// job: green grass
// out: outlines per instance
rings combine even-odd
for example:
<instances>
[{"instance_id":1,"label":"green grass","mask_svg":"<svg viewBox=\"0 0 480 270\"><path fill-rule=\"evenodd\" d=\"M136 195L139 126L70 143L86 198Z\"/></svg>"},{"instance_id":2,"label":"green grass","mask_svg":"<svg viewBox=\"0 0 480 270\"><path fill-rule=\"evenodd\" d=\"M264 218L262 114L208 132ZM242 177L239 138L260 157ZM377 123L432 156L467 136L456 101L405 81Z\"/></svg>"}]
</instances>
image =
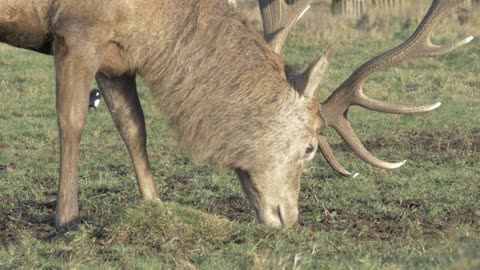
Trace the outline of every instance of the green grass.
<instances>
[{"instance_id":1,"label":"green grass","mask_svg":"<svg viewBox=\"0 0 480 270\"><path fill-rule=\"evenodd\" d=\"M157 184L163 204L143 203L137 190L134 174L128 155L104 104L91 112L81 145L80 196L82 225L77 231L58 233L45 217L54 211L58 170L58 143L55 115L54 78L52 58L0 45L0 269L7 268L137 268L266 269L320 269L324 268L355 269L480 269L480 93L480 40L476 40L446 57L416 60L377 75L366 84L365 91L373 97L401 104L423 104L441 101L444 105L432 113L408 116L387 115L356 108L350 110L350 119L359 137L374 154L386 160L409 160L405 166L393 171L375 169L357 159L332 131L328 134L340 161L353 171L362 173L357 179L345 179L336 174L319 155L309 166L302 182L300 199L301 215L298 228L285 230L266 227L257 223L234 173L221 172L210 166L192 164L186 154L180 151L164 118L151 102L150 92L141 85L140 94L146 117L149 140L148 146ZM313 8L312 12L287 40L284 56L294 67L303 68L329 44L333 44L336 53L319 95L322 100L360 64L375 55L397 45L413 31L415 19L394 16L380 28L372 28L380 19L372 15L366 28L358 29L356 20L326 16L325 25L343 30L341 36L331 28L320 29L320 10ZM468 21L460 26L456 16L451 16L434 37L436 41L445 43L472 34L478 37L478 9L467 14Z\"/></svg>"}]
</instances>

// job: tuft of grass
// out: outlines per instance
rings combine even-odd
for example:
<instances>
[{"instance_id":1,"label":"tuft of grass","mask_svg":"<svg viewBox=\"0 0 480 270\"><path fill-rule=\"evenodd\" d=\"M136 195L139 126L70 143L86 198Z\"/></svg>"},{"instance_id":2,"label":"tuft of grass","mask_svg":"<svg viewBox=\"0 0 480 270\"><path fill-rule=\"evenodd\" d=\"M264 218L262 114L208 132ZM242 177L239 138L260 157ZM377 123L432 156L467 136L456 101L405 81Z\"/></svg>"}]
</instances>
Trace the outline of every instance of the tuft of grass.
<instances>
[{"instance_id":1,"label":"tuft of grass","mask_svg":"<svg viewBox=\"0 0 480 270\"><path fill-rule=\"evenodd\" d=\"M195 254L196 252L203 253L215 246L236 241L236 235L233 224L225 219L173 203L162 203L160 207L154 203L144 203L137 208L126 211L116 222L106 227L103 233L105 238L104 243L111 244L132 245L146 247L161 254L170 254L178 252Z\"/></svg>"}]
</instances>

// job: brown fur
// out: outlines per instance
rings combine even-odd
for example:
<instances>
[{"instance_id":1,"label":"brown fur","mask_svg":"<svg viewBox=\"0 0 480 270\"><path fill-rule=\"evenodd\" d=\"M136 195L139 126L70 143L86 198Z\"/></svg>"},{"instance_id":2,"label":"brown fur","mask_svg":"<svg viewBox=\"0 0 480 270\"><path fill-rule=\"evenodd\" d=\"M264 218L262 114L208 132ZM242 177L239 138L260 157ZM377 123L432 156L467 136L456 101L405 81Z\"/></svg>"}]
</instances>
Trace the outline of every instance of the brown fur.
<instances>
[{"instance_id":1,"label":"brown fur","mask_svg":"<svg viewBox=\"0 0 480 270\"><path fill-rule=\"evenodd\" d=\"M145 148L146 139L143 116L135 88L134 75L138 74L154 92L161 110L165 112L176 129L181 144L192 153L194 160L216 164L221 167L236 170L250 201L256 210L260 221L268 224L290 226L295 223L298 213L297 206L300 177L306 162L314 156L304 152L309 144L316 147L316 135L323 126L318 114L318 101L298 94L287 82L283 63L245 19L226 4L224 0L123 0L119 1L73 0L0 0L0 41L19 47L54 54L57 77L57 109L61 149L59 197L57 204L57 226L69 224L78 217L77 157L81 133L86 117L89 86L95 75L116 124L130 152L136 171L141 193L145 199L157 199L158 195L155 188Z\"/></svg>"}]
</instances>

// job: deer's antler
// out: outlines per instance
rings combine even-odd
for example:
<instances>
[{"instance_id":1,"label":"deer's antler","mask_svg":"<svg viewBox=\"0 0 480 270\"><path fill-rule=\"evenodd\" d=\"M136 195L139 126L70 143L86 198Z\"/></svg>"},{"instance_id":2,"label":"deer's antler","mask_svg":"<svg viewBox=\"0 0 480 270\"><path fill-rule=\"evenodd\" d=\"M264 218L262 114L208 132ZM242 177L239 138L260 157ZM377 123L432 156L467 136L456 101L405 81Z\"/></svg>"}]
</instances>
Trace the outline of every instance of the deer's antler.
<instances>
[{"instance_id":1,"label":"deer's antler","mask_svg":"<svg viewBox=\"0 0 480 270\"><path fill-rule=\"evenodd\" d=\"M419 26L412 36L406 41L400 45L378 56L373 58L362 65L327 98L320 108L320 113L325 121L327 126L334 128L355 153L359 157L366 162L374 166L387 169L393 169L401 166L406 162L389 163L378 159L369 152L362 144L353 131L347 119L348 108L352 105L358 105L368 109L387 113L406 114L425 112L438 108L441 104L440 102L434 104L425 106L413 107L394 105L374 100L366 96L362 90L364 84L369 77L378 72L389 68L407 60L418 57L424 57L444 55L465 44L471 41L474 37L469 37L458 42L442 46L433 45L430 40L431 35L435 28L448 11L464 0L433 0L432 5Z\"/></svg>"},{"instance_id":2,"label":"deer's antler","mask_svg":"<svg viewBox=\"0 0 480 270\"><path fill-rule=\"evenodd\" d=\"M282 48L286 38L293 25L301 18L310 7L312 0L299 0L289 5L283 0L259 0L259 5L263 24L264 38L276 53L280 54ZM298 92L302 93L307 96L312 95L319 84L328 67L328 61L331 56L331 51L329 47L324 54L313 62L303 73L295 73L287 74L288 79Z\"/></svg>"},{"instance_id":3,"label":"deer's antler","mask_svg":"<svg viewBox=\"0 0 480 270\"><path fill-rule=\"evenodd\" d=\"M432 5L414 34L402 44L366 62L353 72L351 76L334 91L320 107L319 112L326 125L333 128L346 142L356 155L366 162L374 166L387 169L397 168L403 165L405 161L394 163L386 162L378 159L367 150L355 134L347 118L348 108L353 105L358 105L368 109L383 112L401 114L409 114L430 111L439 107L441 103L415 107L394 105L371 99L364 94L362 88L369 77L378 72L397 65L404 61L419 57L426 57L444 55L471 41L474 37L469 37L458 42L442 46L433 45L430 40L432 32L447 12L465 0L433 0ZM284 0L259 0L264 29L264 37L276 52L280 52L288 32L309 7L311 0L299 0L291 5L287 5ZM320 58L313 62L311 66L301 74L289 74L290 83L300 92L313 93L317 87L327 68L331 53L328 49ZM353 177L357 175L351 173L338 163L325 137L319 133L318 140L319 148L329 164L338 172L343 175Z\"/></svg>"},{"instance_id":4,"label":"deer's antler","mask_svg":"<svg viewBox=\"0 0 480 270\"><path fill-rule=\"evenodd\" d=\"M282 47L290 29L302 16L310 7L311 0L299 0L289 6L284 0L259 0L259 4L263 23L264 35L265 40L268 42L275 52L280 53Z\"/></svg>"}]
</instances>

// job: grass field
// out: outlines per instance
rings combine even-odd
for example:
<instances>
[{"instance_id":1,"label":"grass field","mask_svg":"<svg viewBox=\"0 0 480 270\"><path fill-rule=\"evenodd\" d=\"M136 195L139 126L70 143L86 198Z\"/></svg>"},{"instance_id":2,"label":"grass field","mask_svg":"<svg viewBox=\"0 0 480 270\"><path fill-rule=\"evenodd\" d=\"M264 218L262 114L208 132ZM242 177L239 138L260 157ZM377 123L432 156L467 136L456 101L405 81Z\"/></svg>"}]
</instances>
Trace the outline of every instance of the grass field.
<instances>
[{"instance_id":1,"label":"grass field","mask_svg":"<svg viewBox=\"0 0 480 270\"><path fill-rule=\"evenodd\" d=\"M187 154L180 151L175 142L175 135L151 100L151 93L142 86L140 92L147 122L148 148L163 204L142 203L128 155L104 104L90 113L82 141L80 158L81 212L82 224L78 230L59 233L44 217L54 212L58 170L58 143L55 114L54 77L51 58L0 44L0 269L19 268L81 268L111 268L268 269L447 269L480 269L480 41L478 37L466 46L444 57L416 60L377 75L368 82L365 89L370 96L400 104L429 104L440 100L444 106L428 114L404 116L381 114L357 108L350 109L350 120L362 141L375 155L390 161L408 160L405 166L393 171L375 169L358 160L332 131L330 139L340 160L349 170L361 173L357 179L345 179L334 172L319 154L310 164L302 182L300 199L301 215L298 229L272 229L257 223L233 172L221 172L210 166L191 163ZM397 45L414 31L425 5L398 12L374 12L360 19L333 17L320 5L313 8L291 34L283 53L287 61L297 68L303 67L331 43L336 53L319 95L322 100L359 65L373 56ZM435 34L434 40L440 44L470 36L480 37L480 10L456 9ZM258 24L257 14L251 13L252 20Z\"/></svg>"}]
</instances>

